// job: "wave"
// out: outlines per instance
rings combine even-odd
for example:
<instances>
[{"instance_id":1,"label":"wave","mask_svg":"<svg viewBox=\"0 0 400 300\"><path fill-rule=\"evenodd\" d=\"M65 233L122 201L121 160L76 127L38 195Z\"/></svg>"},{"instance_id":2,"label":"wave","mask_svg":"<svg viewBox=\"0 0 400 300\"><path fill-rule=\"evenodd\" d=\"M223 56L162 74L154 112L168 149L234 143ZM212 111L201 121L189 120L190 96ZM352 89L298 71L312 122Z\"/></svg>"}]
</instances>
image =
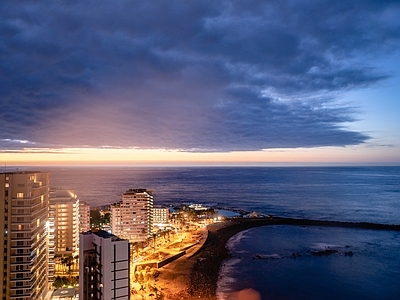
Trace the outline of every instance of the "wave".
<instances>
[{"instance_id":1,"label":"wave","mask_svg":"<svg viewBox=\"0 0 400 300\"><path fill-rule=\"evenodd\" d=\"M243 231L242 231L238 233L229 239L226 245L226 246L229 250L233 249L236 245L240 244L246 237L247 232L252 229L248 229Z\"/></svg>"}]
</instances>

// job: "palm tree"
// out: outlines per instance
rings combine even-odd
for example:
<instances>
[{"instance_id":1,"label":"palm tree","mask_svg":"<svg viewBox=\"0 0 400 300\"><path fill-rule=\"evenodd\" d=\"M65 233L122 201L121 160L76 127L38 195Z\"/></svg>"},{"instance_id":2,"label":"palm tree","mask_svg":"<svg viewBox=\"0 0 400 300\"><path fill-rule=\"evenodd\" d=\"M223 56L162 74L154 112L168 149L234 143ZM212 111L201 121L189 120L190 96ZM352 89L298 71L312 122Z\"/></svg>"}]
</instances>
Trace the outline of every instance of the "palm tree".
<instances>
[{"instance_id":1,"label":"palm tree","mask_svg":"<svg viewBox=\"0 0 400 300\"><path fill-rule=\"evenodd\" d=\"M71 267L74 263L74 259L72 255L69 255L66 257L61 258L61 263L65 266L63 267L68 267L69 283L71 280Z\"/></svg>"},{"instance_id":2,"label":"palm tree","mask_svg":"<svg viewBox=\"0 0 400 300\"><path fill-rule=\"evenodd\" d=\"M157 234L155 233L152 234L153 242L153 254L155 252L156 246L156 240Z\"/></svg>"},{"instance_id":3,"label":"palm tree","mask_svg":"<svg viewBox=\"0 0 400 300\"><path fill-rule=\"evenodd\" d=\"M78 265L79 261L79 255L75 255L73 258L74 265L73 270L76 271L79 269L79 263Z\"/></svg>"}]
</instances>

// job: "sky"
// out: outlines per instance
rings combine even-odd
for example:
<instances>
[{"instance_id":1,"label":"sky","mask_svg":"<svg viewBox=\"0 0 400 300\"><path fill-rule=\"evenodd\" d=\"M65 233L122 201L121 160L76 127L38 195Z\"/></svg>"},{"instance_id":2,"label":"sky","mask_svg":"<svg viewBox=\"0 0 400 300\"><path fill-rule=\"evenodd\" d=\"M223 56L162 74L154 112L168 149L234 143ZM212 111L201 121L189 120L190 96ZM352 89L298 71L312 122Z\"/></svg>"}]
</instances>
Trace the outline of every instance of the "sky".
<instances>
[{"instance_id":1,"label":"sky","mask_svg":"<svg viewBox=\"0 0 400 300\"><path fill-rule=\"evenodd\" d=\"M150 1L119 0L15 1L2 0L0 6L0 165L84 164L251 165L376 164L400 165L400 2L363 0L333 1L258 0L236 1L203 0L199 1L170 0Z\"/></svg>"}]
</instances>

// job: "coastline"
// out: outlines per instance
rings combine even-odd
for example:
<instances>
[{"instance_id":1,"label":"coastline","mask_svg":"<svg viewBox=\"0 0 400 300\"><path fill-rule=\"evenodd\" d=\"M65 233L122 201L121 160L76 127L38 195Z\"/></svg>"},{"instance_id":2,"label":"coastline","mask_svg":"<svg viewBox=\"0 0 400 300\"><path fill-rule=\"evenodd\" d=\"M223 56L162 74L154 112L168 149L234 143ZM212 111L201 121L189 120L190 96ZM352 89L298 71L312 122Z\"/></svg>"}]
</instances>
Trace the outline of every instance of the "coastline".
<instances>
[{"instance_id":1,"label":"coastline","mask_svg":"<svg viewBox=\"0 0 400 300\"><path fill-rule=\"evenodd\" d=\"M391 225L362 222L348 222L316 220L273 217L274 218L259 218L251 219L237 218L214 224L207 226L208 234L203 244L197 249L178 260L170 264L168 267L161 270L161 284L166 292L165 299L173 300L182 299L202 299L207 300L216 299L216 292L219 272L221 265L225 259L229 258L229 252L226 246L229 239L241 231L255 227L271 225L323 226L328 227L341 227L380 230L389 230L400 231L400 225Z\"/></svg>"}]
</instances>

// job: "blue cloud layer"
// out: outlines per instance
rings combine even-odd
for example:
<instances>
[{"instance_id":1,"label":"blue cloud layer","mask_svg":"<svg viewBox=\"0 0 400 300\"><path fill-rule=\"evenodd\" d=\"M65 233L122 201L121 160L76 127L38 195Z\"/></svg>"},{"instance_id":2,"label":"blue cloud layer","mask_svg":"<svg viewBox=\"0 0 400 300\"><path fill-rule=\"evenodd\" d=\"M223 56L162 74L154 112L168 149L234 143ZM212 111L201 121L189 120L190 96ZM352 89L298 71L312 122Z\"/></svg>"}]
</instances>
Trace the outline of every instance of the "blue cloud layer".
<instances>
[{"instance_id":1,"label":"blue cloud layer","mask_svg":"<svg viewBox=\"0 0 400 300\"><path fill-rule=\"evenodd\" d=\"M0 149L22 149L28 144L11 142L19 140L33 142L35 147L98 146L160 148L203 151L255 150L280 147L346 146L363 143L370 138L366 133L347 130L342 124L354 121L358 112L354 107L336 103L335 94L353 89L368 87L388 77L374 64L387 53L397 51L400 36L399 1L323 1L172 1L1 1L0 9Z\"/></svg>"}]
</instances>

